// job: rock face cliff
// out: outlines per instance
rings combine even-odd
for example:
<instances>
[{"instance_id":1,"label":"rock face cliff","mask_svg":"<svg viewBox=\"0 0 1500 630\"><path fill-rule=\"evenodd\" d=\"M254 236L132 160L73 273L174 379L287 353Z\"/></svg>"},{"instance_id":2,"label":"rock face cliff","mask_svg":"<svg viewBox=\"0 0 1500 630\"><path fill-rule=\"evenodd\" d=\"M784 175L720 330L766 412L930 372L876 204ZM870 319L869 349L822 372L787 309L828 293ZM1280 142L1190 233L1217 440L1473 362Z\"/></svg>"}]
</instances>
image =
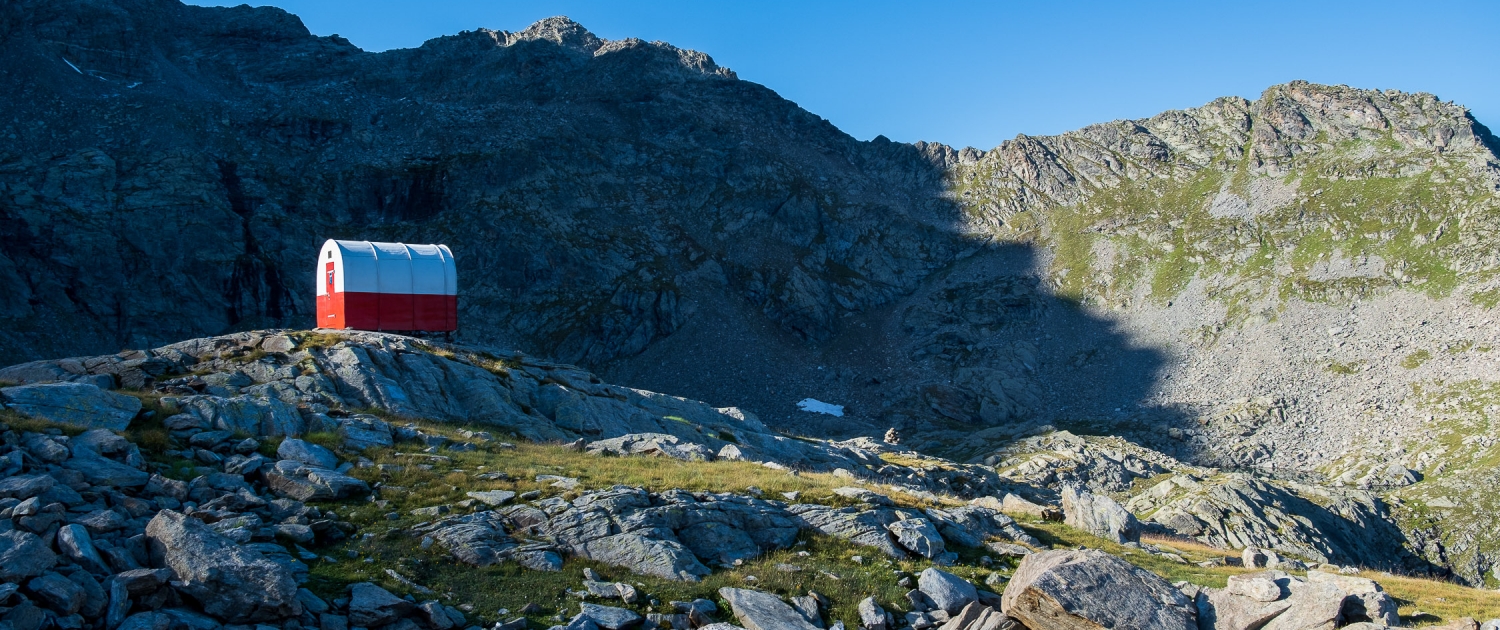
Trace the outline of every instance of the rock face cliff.
<instances>
[{"instance_id":1,"label":"rock face cliff","mask_svg":"<svg viewBox=\"0 0 1500 630\"><path fill-rule=\"evenodd\" d=\"M764 87L739 80L704 54L656 42L602 40L562 17L517 32L473 31L429 41L420 48L367 54L337 37L312 37L295 17L274 8L199 8L167 0L19 1L0 8L0 139L0 363L150 347L198 335L311 323L312 256L325 237L448 243L458 256L463 340L525 349L595 370L612 382L748 409L775 429L842 438L896 426L912 446L969 461L1001 463L1015 438L1055 427L1118 436L1191 464L1241 469L1383 493L1421 555L1474 581L1488 579L1500 543L1480 525L1500 504L1482 480L1496 475L1490 415L1496 404L1493 308L1500 299L1494 239L1500 224L1500 142L1461 107L1429 95L1294 83L1271 87L1255 101L1225 97L1204 106L1047 137L1020 137L988 151L854 139ZM808 396L846 406L843 418L798 412L793 403Z\"/></svg>"}]
</instances>

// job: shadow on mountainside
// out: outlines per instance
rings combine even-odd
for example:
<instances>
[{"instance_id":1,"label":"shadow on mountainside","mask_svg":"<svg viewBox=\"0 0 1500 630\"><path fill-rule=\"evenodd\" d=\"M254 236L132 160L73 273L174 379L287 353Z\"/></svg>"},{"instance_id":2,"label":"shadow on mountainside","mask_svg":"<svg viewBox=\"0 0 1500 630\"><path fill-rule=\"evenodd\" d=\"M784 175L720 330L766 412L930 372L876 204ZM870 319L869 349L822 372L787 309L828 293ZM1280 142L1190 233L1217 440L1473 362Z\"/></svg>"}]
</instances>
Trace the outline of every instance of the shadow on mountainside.
<instances>
[{"instance_id":1,"label":"shadow on mountainside","mask_svg":"<svg viewBox=\"0 0 1500 630\"><path fill-rule=\"evenodd\" d=\"M511 346L596 369L628 384L750 409L786 431L822 436L870 435L893 426L951 449L979 430L1052 422L1072 427L1136 416L1164 365L1161 353L1134 345L1112 324L1049 294L1033 245L990 245L974 236L946 178L978 153L939 145L856 140L765 87L739 80L703 54L636 40L603 41L568 19L547 19L519 32L472 31L428 41L421 48L368 54L335 37L316 37L280 9L188 7L169 0L94 3L111 11L59 8L28 0L9 14L0 46L5 84L16 94L0 111L32 122L0 155L0 219L7 244L0 257L0 356L8 360L95 353L250 328L312 324L313 258L323 238L449 243L457 256L463 341ZM808 397L848 406L843 419L796 411L795 402ZM77 48L64 34L90 32L103 48ZM221 113L205 115L205 98Z\"/></svg>"}]
</instances>

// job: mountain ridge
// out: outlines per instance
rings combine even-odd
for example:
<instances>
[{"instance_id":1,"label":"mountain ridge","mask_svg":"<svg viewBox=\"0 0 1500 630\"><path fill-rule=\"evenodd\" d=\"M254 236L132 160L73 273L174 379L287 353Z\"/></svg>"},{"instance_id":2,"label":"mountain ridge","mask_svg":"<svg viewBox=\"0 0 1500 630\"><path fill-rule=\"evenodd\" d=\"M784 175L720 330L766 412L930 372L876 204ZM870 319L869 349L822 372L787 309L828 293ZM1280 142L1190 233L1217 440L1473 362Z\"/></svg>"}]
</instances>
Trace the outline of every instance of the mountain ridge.
<instances>
[{"instance_id":1,"label":"mountain ridge","mask_svg":"<svg viewBox=\"0 0 1500 630\"><path fill-rule=\"evenodd\" d=\"M0 76L17 96L0 107L0 239L0 360L89 355L208 334L305 322L313 310L306 264L325 237L449 243L459 256L461 339L518 347L593 369L612 382L751 410L777 429L845 439L895 428L919 449L978 464L1002 453L1014 439L1049 427L1124 438L1186 462L1350 485L1385 493L1429 563L1455 567L1468 581L1487 581L1500 540L1479 542L1492 444L1483 441L1497 340L1489 327L1500 286L1500 262L1487 246L1500 231L1497 141L1467 110L1429 95L1294 83L1271 87L1256 101L1230 97L1144 119L1102 123L1054 136L1021 136L986 151L926 143L860 142L767 88L739 79L703 54L639 40L602 41L571 21L548 19L519 32L471 31L410 48L369 54L338 38L311 36L293 15L271 9L186 7L170 0L81 0L64 4L25 1L0 10ZM802 414L793 402L807 396L846 405L844 419Z\"/></svg>"}]
</instances>

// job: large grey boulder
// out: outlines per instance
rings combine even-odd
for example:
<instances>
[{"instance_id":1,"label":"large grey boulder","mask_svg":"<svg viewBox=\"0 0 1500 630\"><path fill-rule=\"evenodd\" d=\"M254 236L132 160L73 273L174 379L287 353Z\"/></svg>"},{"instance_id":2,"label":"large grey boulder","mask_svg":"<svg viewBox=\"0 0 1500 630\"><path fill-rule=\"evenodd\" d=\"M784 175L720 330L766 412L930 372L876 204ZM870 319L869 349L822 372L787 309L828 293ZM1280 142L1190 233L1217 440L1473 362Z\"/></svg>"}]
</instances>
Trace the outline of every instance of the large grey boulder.
<instances>
[{"instance_id":1,"label":"large grey boulder","mask_svg":"<svg viewBox=\"0 0 1500 630\"><path fill-rule=\"evenodd\" d=\"M393 433L390 424L374 416L366 415L357 415L339 420L336 431L341 439L345 449L357 451L375 447L391 447L394 443Z\"/></svg>"},{"instance_id":2,"label":"large grey boulder","mask_svg":"<svg viewBox=\"0 0 1500 630\"><path fill-rule=\"evenodd\" d=\"M1139 542L1141 527L1139 521L1134 515L1112 499L1103 495L1097 495L1068 486L1063 488L1062 495L1063 510L1066 524L1110 541L1118 543Z\"/></svg>"},{"instance_id":3,"label":"large grey boulder","mask_svg":"<svg viewBox=\"0 0 1500 630\"><path fill-rule=\"evenodd\" d=\"M938 609L954 614L969 604L978 600L978 593L976 588L963 578L939 569L928 567L918 577L918 589L928 597Z\"/></svg>"},{"instance_id":4,"label":"large grey boulder","mask_svg":"<svg viewBox=\"0 0 1500 630\"><path fill-rule=\"evenodd\" d=\"M196 519L171 510L160 510L148 524L145 532L155 553L159 552L180 583L179 591L197 600L206 613L228 623L271 621L301 614L302 607L297 597L297 586L291 572L282 565L267 559L260 554L243 548Z\"/></svg>"},{"instance_id":5,"label":"large grey boulder","mask_svg":"<svg viewBox=\"0 0 1500 630\"><path fill-rule=\"evenodd\" d=\"M1199 617L1200 627L1212 628L1216 630L1255 630L1262 627L1272 619L1286 611L1291 605L1286 599L1274 599L1266 602L1263 597L1253 597L1231 592L1230 588L1220 589L1201 589L1197 597L1196 607Z\"/></svg>"},{"instance_id":6,"label":"large grey boulder","mask_svg":"<svg viewBox=\"0 0 1500 630\"><path fill-rule=\"evenodd\" d=\"M1342 613L1345 619L1364 619L1394 627L1399 625L1398 606L1392 597L1375 581L1357 576L1332 573L1315 570L1307 571L1306 580L1311 583L1324 583L1334 585L1346 594Z\"/></svg>"},{"instance_id":7,"label":"large grey boulder","mask_svg":"<svg viewBox=\"0 0 1500 630\"><path fill-rule=\"evenodd\" d=\"M627 568L634 572L674 580L697 581L712 571L702 564L695 555L678 541L647 537L636 533L622 533L589 540L575 547L575 552L585 558Z\"/></svg>"},{"instance_id":8,"label":"large grey boulder","mask_svg":"<svg viewBox=\"0 0 1500 630\"><path fill-rule=\"evenodd\" d=\"M141 410L142 404L138 398L101 389L93 384L79 383L46 383L0 388L0 401L5 407L28 417L88 428L102 428L117 431L124 430Z\"/></svg>"},{"instance_id":9,"label":"large grey boulder","mask_svg":"<svg viewBox=\"0 0 1500 630\"><path fill-rule=\"evenodd\" d=\"M336 500L369 493L369 487L366 482L333 470L308 466L293 460L280 460L265 476L267 485L278 495L302 501L323 500Z\"/></svg>"},{"instance_id":10,"label":"large grey boulder","mask_svg":"<svg viewBox=\"0 0 1500 630\"><path fill-rule=\"evenodd\" d=\"M810 623L794 608L773 594L755 590L724 587L717 592L730 606L736 618L746 630L820 630Z\"/></svg>"},{"instance_id":11,"label":"large grey boulder","mask_svg":"<svg viewBox=\"0 0 1500 630\"><path fill-rule=\"evenodd\" d=\"M1015 572L1002 597L1003 612L1033 630L1119 628L1145 628L1164 630L1197 630L1197 609L1189 599L1165 580L1112 555L1096 550L1054 550L1027 555Z\"/></svg>"},{"instance_id":12,"label":"large grey boulder","mask_svg":"<svg viewBox=\"0 0 1500 630\"><path fill-rule=\"evenodd\" d=\"M923 518L910 518L903 520L897 521L886 526L888 530L902 547L921 556L931 559L941 556L945 551L944 539L937 528L931 521Z\"/></svg>"},{"instance_id":13,"label":"large grey boulder","mask_svg":"<svg viewBox=\"0 0 1500 630\"><path fill-rule=\"evenodd\" d=\"M56 544L59 551L65 556L89 572L97 574L109 574L109 568L93 544L91 537L85 527L76 523L63 526L59 529L56 538Z\"/></svg>"},{"instance_id":14,"label":"large grey boulder","mask_svg":"<svg viewBox=\"0 0 1500 630\"><path fill-rule=\"evenodd\" d=\"M286 438L278 447L276 453L281 460L293 460L314 467L328 469L334 469L338 467L339 459L334 453L325 447L296 438Z\"/></svg>"},{"instance_id":15,"label":"large grey boulder","mask_svg":"<svg viewBox=\"0 0 1500 630\"><path fill-rule=\"evenodd\" d=\"M30 475L19 475L0 479L0 498L12 498L24 500L40 495L51 489L56 483L56 479L48 474L42 473Z\"/></svg>"},{"instance_id":16,"label":"large grey boulder","mask_svg":"<svg viewBox=\"0 0 1500 630\"><path fill-rule=\"evenodd\" d=\"M357 627L372 627L384 625L395 621L415 609L417 604L395 596L378 585L366 582L352 585L349 607L349 622Z\"/></svg>"},{"instance_id":17,"label":"large grey boulder","mask_svg":"<svg viewBox=\"0 0 1500 630\"><path fill-rule=\"evenodd\" d=\"M894 558L906 558L910 554L896 542L885 527L898 519L894 512L888 509L864 509L856 507L835 508L816 504L799 504L788 507L788 511L795 517L800 527L850 541L857 544L875 548Z\"/></svg>"},{"instance_id":18,"label":"large grey boulder","mask_svg":"<svg viewBox=\"0 0 1500 630\"><path fill-rule=\"evenodd\" d=\"M731 565L737 560L747 559L760 555L761 549L747 532L729 523L706 521L687 526L677 532L678 539L702 561L711 562L723 565Z\"/></svg>"},{"instance_id":19,"label":"large grey boulder","mask_svg":"<svg viewBox=\"0 0 1500 630\"><path fill-rule=\"evenodd\" d=\"M630 610L622 608L584 603L580 603L581 612L573 618L573 623L585 620L591 621L600 628L607 630L622 630L639 624L643 618L638 614Z\"/></svg>"},{"instance_id":20,"label":"large grey boulder","mask_svg":"<svg viewBox=\"0 0 1500 630\"><path fill-rule=\"evenodd\" d=\"M1018 630L1018 625L1015 621L998 610L977 601L967 605L957 613L953 614L940 626L938 630ZM1044 627L1033 630L1049 630Z\"/></svg>"},{"instance_id":21,"label":"large grey boulder","mask_svg":"<svg viewBox=\"0 0 1500 630\"><path fill-rule=\"evenodd\" d=\"M893 630L888 622L888 614L876 601L873 597L867 597L859 602L857 607L860 623L860 627L866 630Z\"/></svg>"},{"instance_id":22,"label":"large grey boulder","mask_svg":"<svg viewBox=\"0 0 1500 630\"><path fill-rule=\"evenodd\" d=\"M466 493L466 496L479 501L490 507L499 507L504 505L516 496L516 492L505 490L492 490L490 491L470 491Z\"/></svg>"},{"instance_id":23,"label":"large grey boulder","mask_svg":"<svg viewBox=\"0 0 1500 630\"><path fill-rule=\"evenodd\" d=\"M482 567L513 559L523 566L536 570L555 571L560 570L562 562L560 556L548 545L537 543L521 545L507 534L504 525L506 516L494 511L482 511L471 514L450 517L414 528L414 533L426 535L448 550L456 560L474 566Z\"/></svg>"},{"instance_id":24,"label":"large grey boulder","mask_svg":"<svg viewBox=\"0 0 1500 630\"><path fill-rule=\"evenodd\" d=\"M1298 580L1289 580L1288 585L1290 596L1285 600L1288 605L1286 610L1264 625L1262 630L1331 630L1336 627L1342 615L1346 593L1335 584L1306 582Z\"/></svg>"},{"instance_id":25,"label":"large grey boulder","mask_svg":"<svg viewBox=\"0 0 1500 630\"><path fill-rule=\"evenodd\" d=\"M245 395L226 397L203 395L178 397L167 397L162 401L174 404L185 412L199 419L200 426L216 430L236 431L255 436L297 436L306 432L306 423L294 406L276 397Z\"/></svg>"},{"instance_id":26,"label":"large grey boulder","mask_svg":"<svg viewBox=\"0 0 1500 630\"><path fill-rule=\"evenodd\" d=\"M16 530L0 532L0 581L18 583L25 579L39 575L52 568L56 563L56 555L52 552L41 538L32 533Z\"/></svg>"},{"instance_id":27,"label":"large grey boulder","mask_svg":"<svg viewBox=\"0 0 1500 630\"><path fill-rule=\"evenodd\" d=\"M939 529L948 544L969 547L980 547L988 538L999 537L1041 548L1041 542L1020 528L1012 518L991 507L977 504L972 504L953 508L927 508L925 512L929 518Z\"/></svg>"},{"instance_id":28,"label":"large grey boulder","mask_svg":"<svg viewBox=\"0 0 1500 630\"><path fill-rule=\"evenodd\" d=\"M1224 590L1230 594L1245 597L1257 602L1272 602L1281 599L1285 593L1285 585L1287 581L1283 576L1270 572L1255 573L1230 576L1227 580L1227 584Z\"/></svg>"},{"instance_id":29,"label":"large grey boulder","mask_svg":"<svg viewBox=\"0 0 1500 630\"><path fill-rule=\"evenodd\" d=\"M1279 571L1270 570L1232 576L1224 589L1202 589L1196 599L1201 624L1220 630L1254 630L1265 628L1280 630L1324 630L1333 628L1338 623L1368 620L1383 627L1400 625L1395 603L1374 580L1309 570L1307 581Z\"/></svg>"},{"instance_id":30,"label":"large grey boulder","mask_svg":"<svg viewBox=\"0 0 1500 630\"><path fill-rule=\"evenodd\" d=\"M27 588L34 595L60 616L67 616L78 612L85 602L87 594L83 588L71 580L55 572L48 572L27 582Z\"/></svg>"},{"instance_id":31,"label":"large grey boulder","mask_svg":"<svg viewBox=\"0 0 1500 630\"><path fill-rule=\"evenodd\" d=\"M150 478L150 474L141 469L145 462L137 447L124 438L106 429L92 429L72 438L69 442L73 457L62 463L63 467L81 473L88 483L98 486L127 487L132 488L145 486ZM114 460L123 458L124 462Z\"/></svg>"}]
</instances>

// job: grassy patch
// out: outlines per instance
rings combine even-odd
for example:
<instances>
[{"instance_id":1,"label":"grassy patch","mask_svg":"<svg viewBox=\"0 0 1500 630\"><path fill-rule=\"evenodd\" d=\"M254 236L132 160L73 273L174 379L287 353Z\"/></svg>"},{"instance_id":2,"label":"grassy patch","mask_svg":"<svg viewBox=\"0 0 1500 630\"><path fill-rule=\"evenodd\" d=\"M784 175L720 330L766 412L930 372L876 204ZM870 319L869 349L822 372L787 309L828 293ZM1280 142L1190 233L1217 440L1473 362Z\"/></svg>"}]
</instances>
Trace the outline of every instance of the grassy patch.
<instances>
[{"instance_id":1,"label":"grassy patch","mask_svg":"<svg viewBox=\"0 0 1500 630\"><path fill-rule=\"evenodd\" d=\"M1343 375L1353 375L1362 372L1366 367L1364 359L1346 363L1335 361L1330 361L1325 367L1326 371L1334 374Z\"/></svg>"},{"instance_id":2,"label":"grassy patch","mask_svg":"<svg viewBox=\"0 0 1500 630\"><path fill-rule=\"evenodd\" d=\"M0 421L9 426L15 431L22 432L46 433L50 430L60 431L63 435L74 436L83 433L86 429L79 426L28 417L9 409L0 409Z\"/></svg>"},{"instance_id":3,"label":"grassy patch","mask_svg":"<svg viewBox=\"0 0 1500 630\"><path fill-rule=\"evenodd\" d=\"M347 340L347 336L341 333L331 332L305 331L291 334L292 339L296 342L298 349L326 348Z\"/></svg>"},{"instance_id":4,"label":"grassy patch","mask_svg":"<svg viewBox=\"0 0 1500 630\"><path fill-rule=\"evenodd\" d=\"M351 474L382 485L377 502L358 500L322 505L358 525L364 535L315 551L329 559L312 561L309 588L326 597L342 596L349 583L372 580L401 595L409 590L384 572L389 569L434 590L447 605L472 604L477 622L494 622L501 607L513 618L524 604L537 603L543 611L530 619L543 627L578 612L578 599L567 592L581 588L581 570L589 566L608 579L632 583L658 606L645 601L629 607L641 613L667 611L667 602L702 597L718 601L717 589L724 586L756 588L787 596L816 591L832 600L831 620L857 624L856 602L869 595L898 615L906 609L900 577L920 572L929 562L889 560L875 550L805 531L793 548L772 552L733 568L721 568L698 584L632 575L622 569L568 557L561 573L527 571L512 563L478 569L456 563L439 544L422 550L421 540L404 533L423 519L409 513L414 508L458 504L469 490L505 489L573 499L580 494L534 480L539 473L578 477L584 489L626 484L658 491L673 488L701 491L747 492L755 486L774 499L777 492L801 491L799 500L838 505L850 503L830 491L850 482L824 473L794 475L745 462L686 462L652 457L599 457L549 444L517 443L513 448L491 443L470 452L443 451L437 459L409 444L366 452L379 466L355 469ZM1238 555L1185 540L1151 539L1144 541L1184 557L1187 564L1107 542L1058 523L1027 520L1021 525L1046 543L1060 547L1084 545L1105 550L1170 580L1220 587L1241 568L1226 566L1200 567L1192 563ZM1370 574L1402 601L1402 614L1429 613L1407 621L1438 623L1462 615L1500 615L1500 595L1443 583ZM948 569L981 585L993 571L1007 577L1014 570L1014 563L981 564L982 550L960 550L960 563ZM424 431L456 437L457 426L417 422ZM904 494L891 493L901 504L919 505ZM505 478L485 480L479 474L502 472ZM730 619L723 601L720 619ZM985 588L1000 592L1003 585Z\"/></svg>"},{"instance_id":5,"label":"grassy patch","mask_svg":"<svg viewBox=\"0 0 1500 630\"><path fill-rule=\"evenodd\" d=\"M1431 352L1425 349L1420 349L1409 354L1400 362L1401 367L1408 369L1415 369L1419 367L1424 363L1432 358Z\"/></svg>"},{"instance_id":6,"label":"grassy patch","mask_svg":"<svg viewBox=\"0 0 1500 630\"><path fill-rule=\"evenodd\" d=\"M330 432L312 432L301 436L303 440L310 443L319 445L332 450L339 450L343 444L343 440L341 436L336 433Z\"/></svg>"}]
</instances>

